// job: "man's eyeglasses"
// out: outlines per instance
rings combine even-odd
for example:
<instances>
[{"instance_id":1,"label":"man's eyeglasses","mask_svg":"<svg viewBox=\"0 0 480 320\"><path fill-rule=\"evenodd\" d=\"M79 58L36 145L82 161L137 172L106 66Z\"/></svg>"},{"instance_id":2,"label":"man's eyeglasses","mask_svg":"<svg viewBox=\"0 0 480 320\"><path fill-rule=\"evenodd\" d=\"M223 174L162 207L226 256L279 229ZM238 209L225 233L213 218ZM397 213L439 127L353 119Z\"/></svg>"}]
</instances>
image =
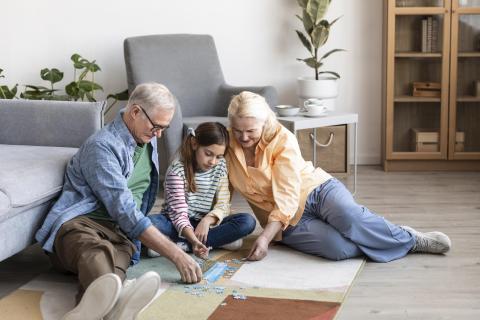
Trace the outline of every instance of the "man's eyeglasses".
<instances>
[{"instance_id":1,"label":"man's eyeglasses","mask_svg":"<svg viewBox=\"0 0 480 320\"><path fill-rule=\"evenodd\" d=\"M162 131L168 128L170 126L168 125L166 126L155 124L151 119L146 112L141 106L137 104L137 105L143 112L149 121L152 126L151 132L154 133L159 132L157 131Z\"/></svg>"}]
</instances>

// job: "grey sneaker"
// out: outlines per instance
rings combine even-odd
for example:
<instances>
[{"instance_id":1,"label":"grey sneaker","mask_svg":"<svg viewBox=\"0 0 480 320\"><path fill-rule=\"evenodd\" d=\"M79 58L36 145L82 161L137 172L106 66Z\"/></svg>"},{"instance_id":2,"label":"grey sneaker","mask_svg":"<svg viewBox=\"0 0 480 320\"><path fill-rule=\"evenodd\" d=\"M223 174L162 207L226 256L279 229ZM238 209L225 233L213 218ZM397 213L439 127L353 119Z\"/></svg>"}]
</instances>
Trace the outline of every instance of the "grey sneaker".
<instances>
[{"instance_id":1,"label":"grey sneaker","mask_svg":"<svg viewBox=\"0 0 480 320\"><path fill-rule=\"evenodd\" d=\"M441 232L436 231L423 233L416 230L410 227L406 226L400 227L405 230L415 237L415 242L414 246L410 252L416 252L431 253L440 254L445 253L449 251L451 247L451 241L447 235Z\"/></svg>"}]
</instances>

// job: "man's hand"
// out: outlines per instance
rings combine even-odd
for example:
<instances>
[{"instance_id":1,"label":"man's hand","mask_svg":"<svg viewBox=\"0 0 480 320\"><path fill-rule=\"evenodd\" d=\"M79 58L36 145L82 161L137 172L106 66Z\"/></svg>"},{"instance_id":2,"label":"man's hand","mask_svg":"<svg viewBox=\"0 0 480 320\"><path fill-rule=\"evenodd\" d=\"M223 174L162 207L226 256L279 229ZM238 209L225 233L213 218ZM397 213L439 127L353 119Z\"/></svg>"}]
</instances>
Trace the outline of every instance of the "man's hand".
<instances>
[{"instance_id":1,"label":"man's hand","mask_svg":"<svg viewBox=\"0 0 480 320\"><path fill-rule=\"evenodd\" d=\"M267 255L269 242L268 239L260 235L256 240L253 245L251 250L247 257L247 260L253 261L257 261L261 260Z\"/></svg>"},{"instance_id":2,"label":"man's hand","mask_svg":"<svg viewBox=\"0 0 480 320\"><path fill-rule=\"evenodd\" d=\"M180 249L177 256L176 254L172 261L175 265L181 276L182 281L186 283L199 283L202 279L202 272L197 262L191 257Z\"/></svg>"},{"instance_id":3,"label":"man's hand","mask_svg":"<svg viewBox=\"0 0 480 320\"><path fill-rule=\"evenodd\" d=\"M194 233L197 239L204 244L206 244L210 227L210 226L216 222L216 218L209 216L204 216L198 224L195 229Z\"/></svg>"},{"instance_id":4,"label":"man's hand","mask_svg":"<svg viewBox=\"0 0 480 320\"><path fill-rule=\"evenodd\" d=\"M202 280L202 272L199 265L194 259L184 252L157 229L153 226L149 226L139 237L139 240L148 247L154 250L167 258L173 262L180 273L182 281L189 283L196 283Z\"/></svg>"}]
</instances>

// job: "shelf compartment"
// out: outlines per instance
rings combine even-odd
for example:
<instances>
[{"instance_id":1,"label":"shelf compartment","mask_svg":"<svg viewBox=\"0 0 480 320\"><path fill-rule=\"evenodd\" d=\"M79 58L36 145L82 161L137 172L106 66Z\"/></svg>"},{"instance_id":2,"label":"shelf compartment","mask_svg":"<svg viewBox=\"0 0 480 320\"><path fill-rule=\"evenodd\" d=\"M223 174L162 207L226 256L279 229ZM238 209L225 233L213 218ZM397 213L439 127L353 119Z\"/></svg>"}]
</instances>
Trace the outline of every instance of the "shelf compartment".
<instances>
[{"instance_id":1,"label":"shelf compartment","mask_svg":"<svg viewBox=\"0 0 480 320\"><path fill-rule=\"evenodd\" d=\"M440 132L440 128L441 108L439 103L427 103L405 102L395 103L394 108L393 141L393 152L415 152L415 147L412 143L412 133L412 129L417 128L422 128L423 130L435 132Z\"/></svg>"},{"instance_id":2,"label":"shelf compartment","mask_svg":"<svg viewBox=\"0 0 480 320\"><path fill-rule=\"evenodd\" d=\"M480 15L476 14L467 14L463 15L459 15L458 24L458 50L459 56L468 57L476 57L480 56Z\"/></svg>"},{"instance_id":3,"label":"shelf compartment","mask_svg":"<svg viewBox=\"0 0 480 320\"><path fill-rule=\"evenodd\" d=\"M478 120L480 117L480 101L474 104L470 103L458 103L456 111L456 130L464 132L465 136L464 141L464 152L480 152L480 126Z\"/></svg>"},{"instance_id":4,"label":"shelf compartment","mask_svg":"<svg viewBox=\"0 0 480 320\"><path fill-rule=\"evenodd\" d=\"M434 82L441 83L442 75L442 60L438 59L423 60L421 59L398 59L395 64L395 68L394 91L395 97L400 96L412 96L413 92L413 82ZM424 101L422 100L414 100L417 101ZM433 101L440 101L438 100L430 100Z\"/></svg>"},{"instance_id":5,"label":"shelf compartment","mask_svg":"<svg viewBox=\"0 0 480 320\"><path fill-rule=\"evenodd\" d=\"M480 0L459 0L459 7L461 8L465 8L480 7Z\"/></svg>"},{"instance_id":6,"label":"shelf compartment","mask_svg":"<svg viewBox=\"0 0 480 320\"><path fill-rule=\"evenodd\" d=\"M480 81L480 57L469 59L457 59L457 93L456 95L458 98L463 97L469 101L472 101L472 97L475 98L480 97L480 88L477 90L477 81Z\"/></svg>"},{"instance_id":7,"label":"shelf compartment","mask_svg":"<svg viewBox=\"0 0 480 320\"><path fill-rule=\"evenodd\" d=\"M427 14L427 16L431 16L437 21L436 34L436 44L432 50L422 50L422 20L426 19L426 15L404 15L396 16L395 21L395 52L400 53L405 52L428 53L437 53L441 54L443 45L443 31L444 19L443 15L433 14Z\"/></svg>"}]
</instances>

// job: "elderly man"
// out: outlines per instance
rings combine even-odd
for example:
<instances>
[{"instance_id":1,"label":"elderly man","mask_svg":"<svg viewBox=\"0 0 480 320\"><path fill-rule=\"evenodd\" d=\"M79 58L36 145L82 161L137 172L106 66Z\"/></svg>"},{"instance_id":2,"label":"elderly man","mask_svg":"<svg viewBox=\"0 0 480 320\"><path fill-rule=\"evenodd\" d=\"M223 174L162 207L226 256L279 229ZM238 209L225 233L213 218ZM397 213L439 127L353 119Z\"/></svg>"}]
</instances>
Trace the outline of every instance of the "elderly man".
<instances>
[{"instance_id":1,"label":"elderly man","mask_svg":"<svg viewBox=\"0 0 480 320\"><path fill-rule=\"evenodd\" d=\"M160 289L160 276L154 272L148 272L134 281L126 280L122 287L126 271L137 248L132 241L139 240L148 247L158 252L173 262L180 273L183 281L193 283L200 281L202 276L199 265L188 255L157 230L146 216L154 204L158 185L158 164L156 140L169 125L174 113L175 105L173 96L165 86L154 83L147 83L138 86L132 93L125 110L121 111L116 119L86 141L70 161L67 167L62 194L51 209L36 237L48 254L54 266L59 269L77 274L80 286L77 297L78 305L64 316L64 320L109 319L134 319L154 298Z\"/></svg>"}]
</instances>

